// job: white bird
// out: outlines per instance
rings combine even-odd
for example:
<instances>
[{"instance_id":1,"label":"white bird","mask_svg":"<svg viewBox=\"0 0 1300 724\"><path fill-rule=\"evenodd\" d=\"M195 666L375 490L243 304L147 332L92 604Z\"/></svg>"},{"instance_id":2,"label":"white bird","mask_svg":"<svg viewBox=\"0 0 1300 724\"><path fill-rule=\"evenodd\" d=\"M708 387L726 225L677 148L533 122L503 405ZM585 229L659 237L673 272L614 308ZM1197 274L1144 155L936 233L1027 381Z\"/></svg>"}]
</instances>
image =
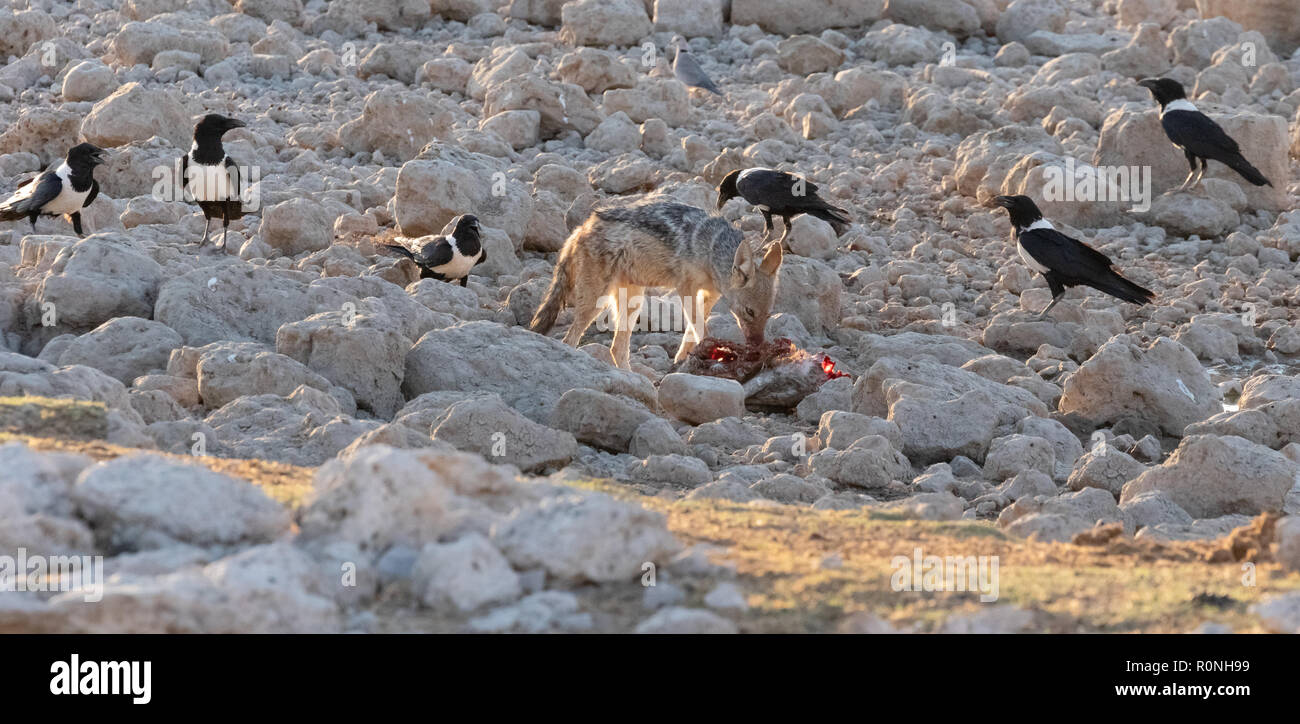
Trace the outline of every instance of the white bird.
<instances>
[{"instance_id":1,"label":"white bird","mask_svg":"<svg viewBox=\"0 0 1300 724\"><path fill-rule=\"evenodd\" d=\"M672 41L675 52L673 63L673 69L675 77L684 84L691 87L696 87L723 96L722 92L694 58L685 48L685 41L679 36Z\"/></svg>"}]
</instances>

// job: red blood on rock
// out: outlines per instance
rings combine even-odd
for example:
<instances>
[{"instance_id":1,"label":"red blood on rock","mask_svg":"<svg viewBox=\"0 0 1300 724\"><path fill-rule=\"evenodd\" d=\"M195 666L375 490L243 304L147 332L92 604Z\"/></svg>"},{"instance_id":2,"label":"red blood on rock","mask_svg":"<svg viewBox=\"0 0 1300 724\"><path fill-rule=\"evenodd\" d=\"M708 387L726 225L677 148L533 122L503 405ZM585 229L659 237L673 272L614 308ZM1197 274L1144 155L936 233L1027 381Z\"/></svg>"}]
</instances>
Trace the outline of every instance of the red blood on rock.
<instances>
[{"instance_id":1,"label":"red blood on rock","mask_svg":"<svg viewBox=\"0 0 1300 724\"><path fill-rule=\"evenodd\" d=\"M789 367L793 370L810 359L816 360L827 379L849 376L835 368L835 362L822 354L813 355L799 348L789 338L780 338L755 345L731 342L710 337L702 340L688 358L675 367L675 371L731 378L744 383L763 371Z\"/></svg>"},{"instance_id":2,"label":"red blood on rock","mask_svg":"<svg viewBox=\"0 0 1300 724\"><path fill-rule=\"evenodd\" d=\"M821 365L823 370L829 379L835 379L849 376L848 374L837 370L835 362L823 354L821 356Z\"/></svg>"}]
</instances>

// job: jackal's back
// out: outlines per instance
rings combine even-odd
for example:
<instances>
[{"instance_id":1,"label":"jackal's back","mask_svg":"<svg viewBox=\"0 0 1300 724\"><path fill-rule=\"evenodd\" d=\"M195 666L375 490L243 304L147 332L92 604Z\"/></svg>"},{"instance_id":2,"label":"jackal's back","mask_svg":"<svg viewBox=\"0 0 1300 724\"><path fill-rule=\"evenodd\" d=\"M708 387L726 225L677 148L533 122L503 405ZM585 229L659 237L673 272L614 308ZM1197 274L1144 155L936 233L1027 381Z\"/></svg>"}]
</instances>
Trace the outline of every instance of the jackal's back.
<instances>
[{"instance_id":1,"label":"jackal's back","mask_svg":"<svg viewBox=\"0 0 1300 724\"><path fill-rule=\"evenodd\" d=\"M606 258L616 270L630 282L650 286L676 286L673 264L691 271L708 271L716 283L725 278L731 267L736 250L744 236L725 219L696 207L672 201L643 201L633 204L600 208L593 212L597 220L594 234L585 239L588 253Z\"/></svg>"}]
</instances>

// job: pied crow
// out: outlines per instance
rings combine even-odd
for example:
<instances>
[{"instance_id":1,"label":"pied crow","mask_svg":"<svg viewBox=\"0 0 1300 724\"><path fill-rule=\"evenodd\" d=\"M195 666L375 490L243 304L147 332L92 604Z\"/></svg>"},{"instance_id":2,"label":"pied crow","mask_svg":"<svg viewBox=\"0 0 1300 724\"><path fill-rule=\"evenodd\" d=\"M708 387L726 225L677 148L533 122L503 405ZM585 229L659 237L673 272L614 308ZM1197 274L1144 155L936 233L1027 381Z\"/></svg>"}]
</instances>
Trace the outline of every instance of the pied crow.
<instances>
[{"instance_id":1,"label":"pied crow","mask_svg":"<svg viewBox=\"0 0 1300 724\"><path fill-rule=\"evenodd\" d=\"M1042 320L1057 303L1067 288L1081 285L1091 287L1122 300L1136 304L1148 303L1155 297L1154 293L1126 279L1116 272L1108 257L1085 244L1055 230L1028 196L998 196L993 200L997 205L1007 209L1015 232L1020 257L1029 268L1043 275L1054 298L1038 317Z\"/></svg>"},{"instance_id":2,"label":"pied crow","mask_svg":"<svg viewBox=\"0 0 1300 724\"><path fill-rule=\"evenodd\" d=\"M764 218L766 234L770 235L774 227L772 217L776 215L782 218L784 229L780 242L784 242L790 231L790 218L802 214L808 214L829 222L838 236L851 224L851 220L844 210L829 204L817 195L818 185L785 172L767 168L751 168L733 171L725 176L717 188L718 194L717 208L721 209L728 200L737 196L758 207Z\"/></svg>"},{"instance_id":3,"label":"pied crow","mask_svg":"<svg viewBox=\"0 0 1300 724\"><path fill-rule=\"evenodd\" d=\"M715 94L722 96L722 92L685 47L685 40L678 36L673 39L673 45L675 53L672 65L675 77L685 85L702 89Z\"/></svg>"},{"instance_id":4,"label":"pied crow","mask_svg":"<svg viewBox=\"0 0 1300 724\"><path fill-rule=\"evenodd\" d=\"M35 233L37 217L43 215L52 216L69 215L75 232L79 237L83 235L80 210L93 202L99 191L99 184L93 177L93 168L105 162L106 156L103 150L89 143L81 143L71 148L62 163L54 169L47 170L20 185L13 194L0 203L0 220L11 221L28 218Z\"/></svg>"},{"instance_id":5,"label":"pied crow","mask_svg":"<svg viewBox=\"0 0 1300 724\"><path fill-rule=\"evenodd\" d=\"M421 278L429 278L450 282L458 281L462 287L466 286L470 270L487 259L486 252L481 243L479 220L473 215L466 214L456 218L452 234L435 237L415 251L400 245L384 243L383 247L396 251L417 264L421 270Z\"/></svg>"},{"instance_id":6,"label":"pied crow","mask_svg":"<svg viewBox=\"0 0 1300 724\"><path fill-rule=\"evenodd\" d=\"M182 173L185 200L198 203L205 217L205 230L200 246L208 240L210 223L214 219L221 219L223 224L221 241L216 248L225 248L227 230L231 220L242 217L240 174L238 166L225 152L222 142L222 135L232 129L246 126L242 121L217 114L207 114L195 125L192 149L182 158Z\"/></svg>"},{"instance_id":7,"label":"pied crow","mask_svg":"<svg viewBox=\"0 0 1300 724\"><path fill-rule=\"evenodd\" d=\"M1138 85L1148 88L1161 107L1161 124L1168 138L1183 151L1191 169L1180 190L1193 186L1204 177L1209 160L1216 160L1230 167L1253 185L1273 185L1241 154L1238 144L1216 122L1200 111L1187 99L1182 84L1167 78L1143 79Z\"/></svg>"}]
</instances>

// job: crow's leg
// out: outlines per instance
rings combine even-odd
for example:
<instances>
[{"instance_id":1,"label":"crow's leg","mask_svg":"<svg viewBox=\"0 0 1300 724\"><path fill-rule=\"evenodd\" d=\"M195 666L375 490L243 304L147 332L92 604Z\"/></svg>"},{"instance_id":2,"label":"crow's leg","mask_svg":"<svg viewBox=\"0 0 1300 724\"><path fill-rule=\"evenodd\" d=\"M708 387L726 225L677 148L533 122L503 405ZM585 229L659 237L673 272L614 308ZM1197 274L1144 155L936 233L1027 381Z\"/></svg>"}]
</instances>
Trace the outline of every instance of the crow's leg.
<instances>
[{"instance_id":1,"label":"crow's leg","mask_svg":"<svg viewBox=\"0 0 1300 724\"><path fill-rule=\"evenodd\" d=\"M37 234L36 222L39 214L29 214L29 221L31 225L33 234Z\"/></svg>"},{"instance_id":2,"label":"crow's leg","mask_svg":"<svg viewBox=\"0 0 1300 724\"><path fill-rule=\"evenodd\" d=\"M467 287L468 275L467 273L466 276L462 277L459 281L460 286L465 287Z\"/></svg>"},{"instance_id":3,"label":"crow's leg","mask_svg":"<svg viewBox=\"0 0 1300 724\"><path fill-rule=\"evenodd\" d=\"M1197 170L1197 158L1189 151L1184 149L1185 157L1189 165L1189 172L1183 183L1179 188L1178 191L1186 190L1193 182L1192 180Z\"/></svg>"},{"instance_id":4,"label":"crow's leg","mask_svg":"<svg viewBox=\"0 0 1300 724\"><path fill-rule=\"evenodd\" d=\"M219 248L223 250L225 249L227 232L230 220L229 209L228 207L223 206L223 223L221 243L220 243Z\"/></svg>"},{"instance_id":5,"label":"crow's leg","mask_svg":"<svg viewBox=\"0 0 1300 724\"><path fill-rule=\"evenodd\" d=\"M781 216L782 220L784 231L778 242L784 250L790 250L788 245L786 242L791 229L789 217L785 216Z\"/></svg>"},{"instance_id":6,"label":"crow's leg","mask_svg":"<svg viewBox=\"0 0 1300 724\"><path fill-rule=\"evenodd\" d=\"M203 236L199 244L201 248L208 239L210 223L211 219L205 214L205 227L204 231Z\"/></svg>"},{"instance_id":7,"label":"crow's leg","mask_svg":"<svg viewBox=\"0 0 1300 724\"><path fill-rule=\"evenodd\" d=\"M84 237L81 221L81 217L79 212L75 212L70 215L74 230L78 237Z\"/></svg>"},{"instance_id":8,"label":"crow's leg","mask_svg":"<svg viewBox=\"0 0 1300 724\"><path fill-rule=\"evenodd\" d=\"M1050 311L1059 301L1063 295L1056 295L1045 309L1040 314L1038 318L1041 321L1046 319Z\"/></svg>"},{"instance_id":9,"label":"crow's leg","mask_svg":"<svg viewBox=\"0 0 1300 724\"><path fill-rule=\"evenodd\" d=\"M1208 169L1208 159L1204 158L1200 158L1200 167L1196 177L1196 180L1193 185L1198 184L1202 181Z\"/></svg>"},{"instance_id":10,"label":"crow's leg","mask_svg":"<svg viewBox=\"0 0 1300 724\"><path fill-rule=\"evenodd\" d=\"M767 241L774 229L771 212L768 210L762 210L761 212L765 222L765 230L763 240Z\"/></svg>"}]
</instances>

